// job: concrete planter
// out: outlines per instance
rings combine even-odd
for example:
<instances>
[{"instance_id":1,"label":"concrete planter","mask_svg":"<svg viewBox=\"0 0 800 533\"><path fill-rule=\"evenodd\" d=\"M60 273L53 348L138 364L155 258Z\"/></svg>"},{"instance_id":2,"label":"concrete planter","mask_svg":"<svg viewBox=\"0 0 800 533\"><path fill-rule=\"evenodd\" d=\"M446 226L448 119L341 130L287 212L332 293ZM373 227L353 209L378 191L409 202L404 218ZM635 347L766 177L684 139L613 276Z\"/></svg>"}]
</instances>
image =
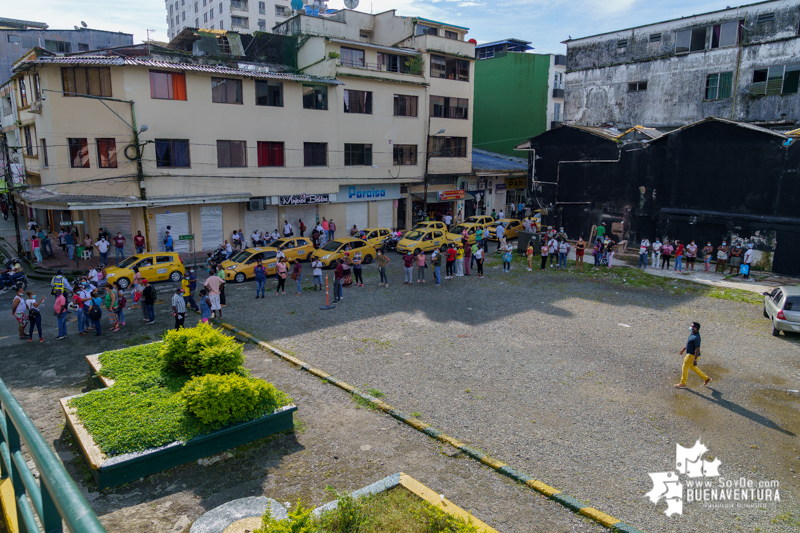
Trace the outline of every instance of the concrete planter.
<instances>
[{"instance_id":1,"label":"concrete planter","mask_svg":"<svg viewBox=\"0 0 800 533\"><path fill-rule=\"evenodd\" d=\"M109 457L102 452L77 416L76 410L68 405L71 399L80 395L60 399L67 424L79 445L81 451L89 466L92 476L100 489L110 488L133 481L139 478L227 450L285 430L293 428L293 414L298 408L294 405L288 405L260 418L235 424L206 434L195 437L186 442L178 441L156 448ZM98 371L100 367L96 356L90 356L86 358L94 370ZM113 380L100 378L108 386L113 385Z\"/></svg>"}]
</instances>

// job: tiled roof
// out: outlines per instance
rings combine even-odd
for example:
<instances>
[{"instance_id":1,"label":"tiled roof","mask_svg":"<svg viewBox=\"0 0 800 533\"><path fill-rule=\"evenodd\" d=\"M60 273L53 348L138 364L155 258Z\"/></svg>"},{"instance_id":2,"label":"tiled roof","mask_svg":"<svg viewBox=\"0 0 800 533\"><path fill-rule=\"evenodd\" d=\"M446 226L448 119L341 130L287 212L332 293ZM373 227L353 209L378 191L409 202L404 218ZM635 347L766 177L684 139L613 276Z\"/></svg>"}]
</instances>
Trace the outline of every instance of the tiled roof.
<instances>
[{"instance_id":1,"label":"tiled roof","mask_svg":"<svg viewBox=\"0 0 800 533\"><path fill-rule=\"evenodd\" d=\"M221 66L216 66L182 63L177 63L147 59L115 57L111 56L53 56L40 58L20 62L15 66L16 70L35 64L89 65L114 66L140 66L227 75L301 82L312 82L330 85L345 85L335 78L277 72L266 72Z\"/></svg>"},{"instance_id":2,"label":"tiled roof","mask_svg":"<svg viewBox=\"0 0 800 533\"><path fill-rule=\"evenodd\" d=\"M475 171L484 170L509 171L527 171L528 167L527 160L519 157L515 157L475 148L472 149L472 166Z\"/></svg>"}]
</instances>

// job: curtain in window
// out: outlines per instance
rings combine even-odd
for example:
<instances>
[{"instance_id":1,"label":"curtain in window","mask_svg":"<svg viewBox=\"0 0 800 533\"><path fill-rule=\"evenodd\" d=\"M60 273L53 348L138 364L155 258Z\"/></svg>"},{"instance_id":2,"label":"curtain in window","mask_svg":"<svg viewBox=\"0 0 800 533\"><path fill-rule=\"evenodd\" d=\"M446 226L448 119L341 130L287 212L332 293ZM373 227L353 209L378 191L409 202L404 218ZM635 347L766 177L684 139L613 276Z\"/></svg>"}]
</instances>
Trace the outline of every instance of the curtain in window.
<instances>
[{"instance_id":1,"label":"curtain in window","mask_svg":"<svg viewBox=\"0 0 800 533\"><path fill-rule=\"evenodd\" d=\"M115 139L97 139L97 145L99 164L100 168L117 168L117 160L115 144Z\"/></svg>"},{"instance_id":2,"label":"curtain in window","mask_svg":"<svg viewBox=\"0 0 800 533\"><path fill-rule=\"evenodd\" d=\"M178 167L189 167L189 143L185 140L172 141L172 152L173 166Z\"/></svg>"},{"instance_id":3,"label":"curtain in window","mask_svg":"<svg viewBox=\"0 0 800 533\"><path fill-rule=\"evenodd\" d=\"M720 74L719 82L719 86L718 99L730 98L732 92L732 88L733 72L725 72Z\"/></svg>"},{"instance_id":4,"label":"curtain in window","mask_svg":"<svg viewBox=\"0 0 800 533\"><path fill-rule=\"evenodd\" d=\"M158 139L155 143L156 154L157 160L157 166L161 167L166 165L166 167L171 166L171 158L170 141L158 141Z\"/></svg>"}]
</instances>

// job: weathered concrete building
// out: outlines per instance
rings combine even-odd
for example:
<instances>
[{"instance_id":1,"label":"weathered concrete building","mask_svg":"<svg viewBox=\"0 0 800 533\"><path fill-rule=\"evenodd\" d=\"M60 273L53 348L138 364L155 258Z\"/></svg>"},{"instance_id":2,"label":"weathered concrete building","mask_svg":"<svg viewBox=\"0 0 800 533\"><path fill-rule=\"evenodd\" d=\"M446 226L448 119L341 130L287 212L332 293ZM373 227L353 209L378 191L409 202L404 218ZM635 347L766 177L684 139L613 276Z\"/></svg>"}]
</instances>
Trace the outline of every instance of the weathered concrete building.
<instances>
[{"instance_id":1,"label":"weathered concrete building","mask_svg":"<svg viewBox=\"0 0 800 533\"><path fill-rule=\"evenodd\" d=\"M678 127L711 116L759 124L778 129L791 129L800 122L800 38L800 0L773 0L566 41L567 65L565 98L567 123L586 125L612 124L621 128L634 126L638 124L661 128Z\"/></svg>"}]
</instances>

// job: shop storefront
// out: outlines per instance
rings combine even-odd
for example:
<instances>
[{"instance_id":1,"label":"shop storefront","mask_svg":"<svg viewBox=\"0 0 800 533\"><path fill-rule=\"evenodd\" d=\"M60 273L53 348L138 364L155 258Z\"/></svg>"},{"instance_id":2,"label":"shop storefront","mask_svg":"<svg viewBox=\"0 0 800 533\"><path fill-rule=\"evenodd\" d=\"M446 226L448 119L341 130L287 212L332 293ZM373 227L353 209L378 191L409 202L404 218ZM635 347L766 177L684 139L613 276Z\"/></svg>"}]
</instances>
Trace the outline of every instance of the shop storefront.
<instances>
[{"instance_id":1,"label":"shop storefront","mask_svg":"<svg viewBox=\"0 0 800 533\"><path fill-rule=\"evenodd\" d=\"M462 189L455 189L451 190L443 190L432 192L428 191L427 206L427 215L432 220L440 220L449 214L455 220L459 212L463 213L465 201L467 198L472 196ZM426 216L425 209L424 192L412 194L412 225L424 220Z\"/></svg>"},{"instance_id":2,"label":"shop storefront","mask_svg":"<svg viewBox=\"0 0 800 533\"><path fill-rule=\"evenodd\" d=\"M344 227L337 221L337 234L344 235L341 231L346 231L349 236L350 229L354 226L359 229L371 227L393 228L397 226L397 208L401 194L401 186L397 184L382 184L377 186L357 185L341 186L333 201L337 204L344 204L345 210L344 216L339 218L345 222Z\"/></svg>"}]
</instances>

